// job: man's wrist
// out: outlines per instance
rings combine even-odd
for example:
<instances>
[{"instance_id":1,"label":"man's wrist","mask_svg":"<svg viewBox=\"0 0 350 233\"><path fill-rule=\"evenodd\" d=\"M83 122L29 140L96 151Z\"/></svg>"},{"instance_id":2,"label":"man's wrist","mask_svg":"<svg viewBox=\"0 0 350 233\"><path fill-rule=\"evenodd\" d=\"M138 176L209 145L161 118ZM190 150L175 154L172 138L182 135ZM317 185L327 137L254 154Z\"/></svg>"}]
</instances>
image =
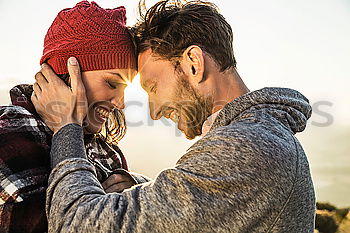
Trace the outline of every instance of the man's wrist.
<instances>
[{"instance_id":1,"label":"man's wrist","mask_svg":"<svg viewBox=\"0 0 350 233\"><path fill-rule=\"evenodd\" d=\"M71 123L65 125L61 128L53 135L50 155L51 159L51 168L54 168L57 164L66 159L73 158L86 158L84 143L84 139L83 130L79 124Z\"/></svg>"},{"instance_id":2,"label":"man's wrist","mask_svg":"<svg viewBox=\"0 0 350 233\"><path fill-rule=\"evenodd\" d=\"M77 121L73 119L69 119L71 120L68 120L64 123L59 125L59 126L53 128L53 133L55 134L59 131L64 127L70 124L75 124L81 126L82 126L82 123L80 123Z\"/></svg>"}]
</instances>

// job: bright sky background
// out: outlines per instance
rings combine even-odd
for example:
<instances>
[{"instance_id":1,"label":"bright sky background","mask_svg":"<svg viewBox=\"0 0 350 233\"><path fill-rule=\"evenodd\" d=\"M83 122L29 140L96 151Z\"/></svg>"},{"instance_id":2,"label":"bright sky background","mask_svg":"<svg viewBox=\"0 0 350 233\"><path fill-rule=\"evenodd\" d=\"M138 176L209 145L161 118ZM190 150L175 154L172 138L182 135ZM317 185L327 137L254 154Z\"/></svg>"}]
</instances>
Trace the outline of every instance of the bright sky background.
<instances>
[{"instance_id":1,"label":"bright sky background","mask_svg":"<svg viewBox=\"0 0 350 233\"><path fill-rule=\"evenodd\" d=\"M309 98L312 105L316 108L305 133L300 138L310 159L310 163L319 200L326 200L341 205L350 205L350 190L350 145L350 103L350 0L264 0L223 0L214 1L233 28L234 34L234 48L240 74L250 89L254 90L267 86L280 86L294 88L300 91ZM34 75L39 69L39 61L42 54L43 39L54 18L61 9L74 6L77 1L71 0L46 1L42 0L0 0L0 104L9 104L8 90L17 83L33 83ZM165 120L154 122L148 117L147 96L140 87L136 78L126 92L126 115L130 126L126 137L121 143L121 147L128 158L131 168L153 177L162 169L174 164L193 142L187 140L176 130L173 124ZM111 8L122 5L127 7L129 25L135 23L137 1L129 0L99 0L100 7ZM316 125L329 121L329 125L322 127ZM319 101L331 102L315 107ZM337 194L330 194L330 188ZM326 120L331 115L332 121Z\"/></svg>"}]
</instances>

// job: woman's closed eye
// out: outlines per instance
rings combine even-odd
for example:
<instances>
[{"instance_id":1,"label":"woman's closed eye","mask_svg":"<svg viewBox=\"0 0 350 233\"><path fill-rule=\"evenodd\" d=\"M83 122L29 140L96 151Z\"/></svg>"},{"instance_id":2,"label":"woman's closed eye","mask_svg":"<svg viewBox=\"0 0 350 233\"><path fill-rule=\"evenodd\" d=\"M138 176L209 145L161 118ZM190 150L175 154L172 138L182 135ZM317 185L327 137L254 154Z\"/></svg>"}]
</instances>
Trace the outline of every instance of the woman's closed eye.
<instances>
[{"instance_id":1,"label":"woman's closed eye","mask_svg":"<svg viewBox=\"0 0 350 233\"><path fill-rule=\"evenodd\" d=\"M111 89L118 89L116 88L121 87L125 88L127 85L124 83L120 82L116 80L106 80L106 81L108 85Z\"/></svg>"}]
</instances>

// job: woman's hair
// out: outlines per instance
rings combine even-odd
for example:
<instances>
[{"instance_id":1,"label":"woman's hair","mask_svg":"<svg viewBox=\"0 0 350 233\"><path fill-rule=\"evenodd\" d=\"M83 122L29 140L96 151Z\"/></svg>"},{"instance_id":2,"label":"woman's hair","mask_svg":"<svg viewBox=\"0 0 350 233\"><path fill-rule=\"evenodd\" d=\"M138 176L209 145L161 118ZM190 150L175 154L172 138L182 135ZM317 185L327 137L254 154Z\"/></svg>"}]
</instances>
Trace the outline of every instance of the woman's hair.
<instances>
[{"instance_id":1,"label":"woman's hair","mask_svg":"<svg viewBox=\"0 0 350 233\"><path fill-rule=\"evenodd\" d=\"M102 129L98 134L108 143L115 145L119 144L118 143L125 135L127 127L126 124L125 116L122 110L116 109L109 114L109 115L108 119L102 127Z\"/></svg>"},{"instance_id":2,"label":"woman's hair","mask_svg":"<svg viewBox=\"0 0 350 233\"><path fill-rule=\"evenodd\" d=\"M114 110L110 112L108 118L102 127L101 131L95 135L100 137L110 144L117 145L120 140L125 136L127 127L126 124L125 116L122 110L117 109L115 108ZM69 84L68 82L69 78L69 74L63 74L62 75L58 75L68 86Z\"/></svg>"}]
</instances>

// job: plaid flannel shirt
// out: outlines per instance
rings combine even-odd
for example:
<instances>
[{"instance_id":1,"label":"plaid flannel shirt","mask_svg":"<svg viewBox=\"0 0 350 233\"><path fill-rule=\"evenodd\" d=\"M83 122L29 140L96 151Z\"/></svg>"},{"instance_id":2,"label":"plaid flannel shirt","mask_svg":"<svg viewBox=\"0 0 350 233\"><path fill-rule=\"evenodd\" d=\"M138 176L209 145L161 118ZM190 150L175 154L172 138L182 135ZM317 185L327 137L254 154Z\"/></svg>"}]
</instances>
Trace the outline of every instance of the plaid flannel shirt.
<instances>
[{"instance_id":1,"label":"plaid flannel shirt","mask_svg":"<svg viewBox=\"0 0 350 233\"><path fill-rule=\"evenodd\" d=\"M52 134L50 130L40 118L30 100L30 97L33 90L31 85L19 85L10 90L12 105L0 107L0 232L47 232L47 222L45 212L45 195L49 173L49 157ZM119 170L123 171L128 170L126 161L122 153L118 147L107 144L99 137L88 135L85 139L86 152L89 159L95 166L98 180L102 182L106 179L114 172Z\"/></svg>"}]
</instances>

